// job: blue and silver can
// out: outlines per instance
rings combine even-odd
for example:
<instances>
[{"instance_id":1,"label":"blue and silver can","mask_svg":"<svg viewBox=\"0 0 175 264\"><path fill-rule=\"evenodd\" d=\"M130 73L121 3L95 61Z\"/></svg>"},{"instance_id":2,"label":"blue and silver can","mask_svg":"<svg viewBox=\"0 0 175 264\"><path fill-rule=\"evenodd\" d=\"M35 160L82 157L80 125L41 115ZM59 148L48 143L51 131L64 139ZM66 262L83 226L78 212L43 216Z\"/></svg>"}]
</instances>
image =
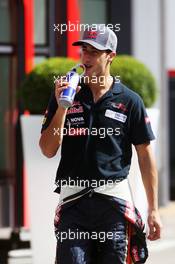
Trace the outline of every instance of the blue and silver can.
<instances>
[{"instance_id":1,"label":"blue and silver can","mask_svg":"<svg viewBox=\"0 0 175 264\"><path fill-rule=\"evenodd\" d=\"M69 84L67 88L62 93L59 99L59 105L65 108L67 108L71 107L76 93L76 89L80 80L81 75L79 75L76 71L76 70L78 67L82 67L84 70L84 65L80 64L76 65L71 71L68 72L66 76L66 80Z\"/></svg>"}]
</instances>

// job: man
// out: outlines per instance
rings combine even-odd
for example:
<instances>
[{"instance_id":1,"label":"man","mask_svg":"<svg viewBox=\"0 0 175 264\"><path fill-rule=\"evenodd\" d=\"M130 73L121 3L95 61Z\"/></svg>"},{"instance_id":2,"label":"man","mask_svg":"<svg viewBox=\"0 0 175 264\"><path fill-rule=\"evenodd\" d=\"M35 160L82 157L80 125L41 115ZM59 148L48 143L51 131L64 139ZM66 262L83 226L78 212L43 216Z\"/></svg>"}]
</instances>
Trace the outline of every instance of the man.
<instances>
[{"instance_id":1,"label":"man","mask_svg":"<svg viewBox=\"0 0 175 264\"><path fill-rule=\"evenodd\" d=\"M44 155L49 158L54 156L62 144L61 159L57 174L56 181L57 187L56 192L60 193L60 201L56 211L55 220L55 230L57 241L56 263L77 264L97 263L104 264L118 264L131 263L131 255L133 263L145 263L147 256L147 250L143 231L144 227L138 211L133 205L127 182L132 153L132 144L136 147L141 173L147 196L149 208L148 213L148 220L149 232L148 239L153 240L159 239L161 234L161 223L158 211L157 190L158 181L156 167L150 143L154 136L142 101L138 95L120 83L116 82L115 78L110 75L110 66L116 54L117 38L113 31L101 25L97 25L95 30L91 27L86 29L82 39L72 44L81 46L81 61L86 68L83 80L81 84L81 89L77 88L77 93L72 106L68 110L58 105L61 92L68 87L68 83L60 80L56 83L55 91L52 95L45 115L45 119L40 140L40 146Z\"/></svg>"}]
</instances>

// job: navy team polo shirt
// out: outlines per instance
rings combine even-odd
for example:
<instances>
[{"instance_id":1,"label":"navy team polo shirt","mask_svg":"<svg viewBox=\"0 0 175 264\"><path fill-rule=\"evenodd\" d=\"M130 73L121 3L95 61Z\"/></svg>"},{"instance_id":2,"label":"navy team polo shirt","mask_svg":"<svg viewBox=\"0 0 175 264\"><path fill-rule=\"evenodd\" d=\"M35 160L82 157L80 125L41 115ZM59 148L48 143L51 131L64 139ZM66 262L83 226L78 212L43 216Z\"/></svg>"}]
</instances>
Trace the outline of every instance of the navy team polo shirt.
<instances>
[{"instance_id":1,"label":"navy team polo shirt","mask_svg":"<svg viewBox=\"0 0 175 264\"><path fill-rule=\"evenodd\" d=\"M95 104L93 101L92 92L87 85L81 83L82 89L75 95L74 104L68 109L63 132L64 134L61 152L61 158L56 177L57 192L60 193L60 181L71 179L75 181L82 180L87 180L90 182L96 180L113 181L125 179L128 175L131 163L132 149L132 144L135 145L146 143L154 139L154 137L149 119L146 112L142 99L134 92L122 84L114 82L110 90L105 93ZM51 96L45 115L42 131L47 128L58 107L54 93Z\"/></svg>"}]
</instances>

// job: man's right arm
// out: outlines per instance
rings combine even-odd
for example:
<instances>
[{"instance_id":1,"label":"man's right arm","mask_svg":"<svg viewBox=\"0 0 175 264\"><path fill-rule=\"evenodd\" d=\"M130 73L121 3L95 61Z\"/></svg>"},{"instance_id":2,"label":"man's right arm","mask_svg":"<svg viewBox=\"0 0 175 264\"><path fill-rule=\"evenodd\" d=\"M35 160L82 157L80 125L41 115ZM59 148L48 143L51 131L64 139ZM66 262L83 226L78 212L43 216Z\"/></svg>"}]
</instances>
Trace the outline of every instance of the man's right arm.
<instances>
[{"instance_id":1,"label":"man's right arm","mask_svg":"<svg viewBox=\"0 0 175 264\"><path fill-rule=\"evenodd\" d=\"M48 127L42 131L42 133L39 141L39 145L41 149L42 152L46 157L51 158L56 155L57 151L62 143L63 135L62 131L63 131L65 120L67 111L68 110L64 108L60 106L58 106L56 111ZM62 80L58 80L55 85L55 97L58 104L60 96L64 89L67 89L68 85L68 82Z\"/></svg>"},{"instance_id":2,"label":"man's right arm","mask_svg":"<svg viewBox=\"0 0 175 264\"><path fill-rule=\"evenodd\" d=\"M60 106L57 109L57 110L49 125L42 133L40 138L39 145L43 154L47 157L50 158L56 155L57 151L62 143L63 135L62 131L63 131L67 109L65 109Z\"/></svg>"}]
</instances>

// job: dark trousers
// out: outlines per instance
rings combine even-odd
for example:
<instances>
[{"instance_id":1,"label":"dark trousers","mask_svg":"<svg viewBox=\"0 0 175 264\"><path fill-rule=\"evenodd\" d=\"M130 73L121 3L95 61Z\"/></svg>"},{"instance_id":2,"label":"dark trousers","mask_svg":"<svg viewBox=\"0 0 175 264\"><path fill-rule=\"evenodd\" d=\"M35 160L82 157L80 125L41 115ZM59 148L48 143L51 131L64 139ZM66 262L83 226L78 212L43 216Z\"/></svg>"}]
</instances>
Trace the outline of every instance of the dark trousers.
<instances>
[{"instance_id":1,"label":"dark trousers","mask_svg":"<svg viewBox=\"0 0 175 264\"><path fill-rule=\"evenodd\" d=\"M91 194L87 194L66 206L61 207L57 207L54 224L55 224L55 233L57 238L56 261L57 264L124 264L129 263L127 259L128 247L128 240L129 242L128 233L129 225L123 216L113 207L111 205L107 199L102 199L100 195L96 193Z\"/></svg>"}]
</instances>

